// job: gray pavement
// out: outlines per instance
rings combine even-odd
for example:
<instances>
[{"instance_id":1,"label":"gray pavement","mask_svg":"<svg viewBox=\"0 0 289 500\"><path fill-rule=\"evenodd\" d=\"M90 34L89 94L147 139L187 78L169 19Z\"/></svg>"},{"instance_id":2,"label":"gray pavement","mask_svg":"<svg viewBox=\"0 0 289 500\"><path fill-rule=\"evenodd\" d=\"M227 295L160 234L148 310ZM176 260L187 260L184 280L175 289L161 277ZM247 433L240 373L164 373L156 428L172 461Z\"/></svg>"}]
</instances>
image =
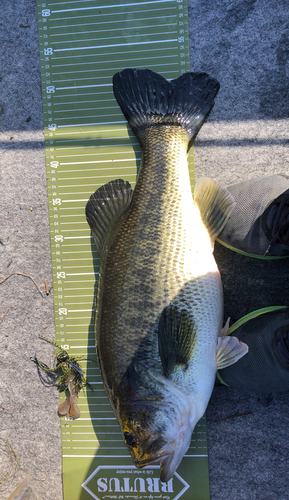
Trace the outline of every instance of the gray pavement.
<instances>
[{"instance_id":1,"label":"gray pavement","mask_svg":"<svg viewBox=\"0 0 289 500\"><path fill-rule=\"evenodd\" d=\"M191 56L192 71L207 71L221 82L221 87L214 110L198 136L195 147L196 176L208 175L226 185L259 176L289 172L288 104L289 78L289 19L288 2L268 0L219 1L189 0ZM43 290L46 279L52 284L47 201L37 24L35 0L1 0L0 55L0 178L1 182L0 211L0 277L17 271L32 276ZM38 499L61 500L62 496L60 423L57 411L57 389L44 387L30 358L37 351L48 365L52 359L53 349L38 338L39 333L52 337L54 332L53 293L41 295L31 279L20 275L13 275L0 285L0 476L4 476L9 470L7 439L17 455L18 467L16 474L0 486L0 499L6 500L19 481L32 471L32 486ZM244 394L216 385L207 411L211 500L287 500L289 473L289 393L262 395ZM288 262L264 263L230 253L217 245L216 255L222 274L225 292L225 316L230 315L234 321L252 310L269 305L289 303Z\"/></svg>"}]
</instances>

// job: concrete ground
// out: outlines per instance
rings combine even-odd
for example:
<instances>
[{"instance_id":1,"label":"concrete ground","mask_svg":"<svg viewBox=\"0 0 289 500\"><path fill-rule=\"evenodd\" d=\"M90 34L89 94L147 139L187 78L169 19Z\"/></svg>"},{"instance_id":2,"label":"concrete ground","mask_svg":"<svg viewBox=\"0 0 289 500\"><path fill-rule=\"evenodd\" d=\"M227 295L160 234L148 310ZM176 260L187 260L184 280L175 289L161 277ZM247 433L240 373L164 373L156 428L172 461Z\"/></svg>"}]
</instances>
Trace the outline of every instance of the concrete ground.
<instances>
[{"instance_id":1,"label":"concrete ground","mask_svg":"<svg viewBox=\"0 0 289 500\"><path fill-rule=\"evenodd\" d=\"M191 66L193 71L206 71L220 81L221 89L209 121L202 129L195 144L196 176L207 175L227 185L255 177L278 173L289 174L289 142L288 138L289 108L289 20L288 1L222 0L211 2L200 0L189 0ZM52 283L48 217L36 7L35 0L1 0L0 102L1 176L0 215L0 277L19 272L33 277L43 291L46 279L50 287ZM30 357L39 351L48 364L54 349L37 338L39 333L52 337L54 330L53 293L41 295L34 282L24 275L13 275L0 283L0 477L4 477L19 461L16 474L0 484L0 499L6 500L19 481L32 471L32 486L37 499L62 500L60 423L57 414L57 390L43 386ZM216 385L207 412L211 500L288 500L289 460L288 430L289 426L289 393L261 395L241 393ZM225 316L230 315L234 321L252 310L269 305L289 303L288 261L265 263L236 255L217 246L216 256L222 274L225 292Z\"/></svg>"}]
</instances>

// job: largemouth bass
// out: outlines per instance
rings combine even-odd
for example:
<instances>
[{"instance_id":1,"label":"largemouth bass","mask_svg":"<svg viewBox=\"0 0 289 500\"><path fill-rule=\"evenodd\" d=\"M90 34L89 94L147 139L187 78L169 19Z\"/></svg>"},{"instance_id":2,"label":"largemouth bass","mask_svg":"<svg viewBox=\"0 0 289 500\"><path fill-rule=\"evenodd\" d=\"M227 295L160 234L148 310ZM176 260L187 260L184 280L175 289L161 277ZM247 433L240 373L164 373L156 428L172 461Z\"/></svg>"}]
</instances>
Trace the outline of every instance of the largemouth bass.
<instances>
[{"instance_id":1,"label":"largemouth bass","mask_svg":"<svg viewBox=\"0 0 289 500\"><path fill-rule=\"evenodd\" d=\"M99 188L91 197L86 208L87 219L101 260L96 307L96 340L98 357L104 385L135 465L141 467L157 462L161 464L160 479L165 482L171 478L189 447L193 430L205 411L213 389L217 369L232 364L247 352L247 346L232 337L221 336L223 305L221 278L212 253L215 239L224 226L234 205L234 200L228 191L209 179L199 180L192 198L187 161L188 149L213 106L219 87L218 82L204 73L187 73L170 82L149 70L127 69L115 75L113 81L115 97L142 147L142 160L134 192L128 182L115 180Z\"/></svg>"}]
</instances>

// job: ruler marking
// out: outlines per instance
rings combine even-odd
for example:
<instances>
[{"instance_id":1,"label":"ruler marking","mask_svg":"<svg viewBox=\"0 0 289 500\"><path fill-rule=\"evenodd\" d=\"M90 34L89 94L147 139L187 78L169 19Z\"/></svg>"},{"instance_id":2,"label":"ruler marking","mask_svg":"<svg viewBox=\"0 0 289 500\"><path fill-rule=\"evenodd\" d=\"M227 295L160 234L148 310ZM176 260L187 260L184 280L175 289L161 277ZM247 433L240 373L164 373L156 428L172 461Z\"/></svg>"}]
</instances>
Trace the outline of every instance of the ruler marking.
<instances>
[{"instance_id":1,"label":"ruler marking","mask_svg":"<svg viewBox=\"0 0 289 500\"><path fill-rule=\"evenodd\" d=\"M142 159L140 158L127 158L123 159L117 160L110 159L112 160L104 160L94 161L76 162L67 162L69 163L60 162L60 165L74 165L85 164L106 163L110 163L115 161L119 161L123 162L128 161L139 161Z\"/></svg>"},{"instance_id":2,"label":"ruler marking","mask_svg":"<svg viewBox=\"0 0 289 500\"><path fill-rule=\"evenodd\" d=\"M164 24L155 25L132 27L130 27L114 28L114 32L117 31L135 30L159 27L171 26L175 26L178 24L176 23L168 23L166 24L162 23ZM69 36L85 34L92 33L107 33L107 29L103 30L95 30L80 32L76 32L58 33L50 35L51 37L62 36ZM135 35L125 35L125 39L126 38L133 36L146 36L147 34L143 35L141 34L137 34ZM101 38L101 40L106 39L111 39L111 37L106 37L108 38ZM50 42L53 43L64 43L60 41L58 42ZM73 40L73 42L77 42L80 40ZM114 23L116 22L114 21L110 21ZM81 40L84 41L89 41L87 40ZM67 43L66 40L65 43Z\"/></svg>"},{"instance_id":3,"label":"ruler marking","mask_svg":"<svg viewBox=\"0 0 289 500\"><path fill-rule=\"evenodd\" d=\"M92 10L97 9L114 8L127 7L131 8L133 6L141 5L156 4L172 2L176 1L174 0L151 0L149 1L132 3L118 4L106 5L90 7L82 7L70 9L65 9L61 10L51 11L51 13L66 12L78 11L83 10Z\"/></svg>"},{"instance_id":4,"label":"ruler marking","mask_svg":"<svg viewBox=\"0 0 289 500\"><path fill-rule=\"evenodd\" d=\"M92 116L90 115L81 115L81 117L79 116L71 116L59 117L55 118L55 121L66 120L70 120L82 118L82 119L87 118L92 118ZM112 113L110 114L103 114L102 118L110 118L116 116L116 117L120 117L121 116L120 113ZM71 125L69 124L65 124L67 125L59 125L59 127L66 127ZM67 113L70 111L66 110L66 114ZM75 79L75 81L78 81L78 79ZM77 110L71 110L75 112ZM71 80L66 80L69 81ZM91 79L93 79L92 77Z\"/></svg>"},{"instance_id":5,"label":"ruler marking","mask_svg":"<svg viewBox=\"0 0 289 500\"><path fill-rule=\"evenodd\" d=\"M101 15L101 17L109 17L112 15L108 13L104 14L93 14L89 14L74 16L69 16L57 18L53 18L53 22L58 21L72 19L81 19L89 17L89 19L93 18L97 18L97 21ZM176 7L174 6L169 6L167 7L159 8L155 8L154 7L153 12L162 11L162 12L167 11L176 11ZM150 9L144 9L140 10L136 10L133 12L137 13L141 13L152 12L152 10ZM118 13L117 16L123 15L127 15L124 13L125 14Z\"/></svg>"},{"instance_id":6,"label":"ruler marking","mask_svg":"<svg viewBox=\"0 0 289 500\"><path fill-rule=\"evenodd\" d=\"M84 195L84 194L88 196L89 197L85 200L62 200L62 203L66 202L79 201L86 201L87 203L87 200L90 196L92 193L92 191L90 190L88 191L75 192L72 194L77 195ZM94 188L98 187L99 186L103 185L103 183L97 184L98 183L94 184ZM63 193L59 192L59 195L64 196L69 194L71 193ZM79 238L83 238L85 237L81 237ZM66 239L68 239L67 237Z\"/></svg>"},{"instance_id":7,"label":"ruler marking","mask_svg":"<svg viewBox=\"0 0 289 500\"><path fill-rule=\"evenodd\" d=\"M77 23L77 24L58 26L51 26L51 29L66 28L82 26L88 26L92 25L94 26L98 23ZM134 23L136 21L140 21L158 19L167 19L171 17L174 18L173 14L169 16L155 16L151 17L134 19ZM111 20L113 21L103 21L99 23L100 25L109 24L115 24L115 20ZM131 28L129 27L125 29L135 29L136 28ZM166 10L171 10L171 8L167 8L169 9L163 9ZM125 28L118 28L120 29L124 29ZM52 35L50 36L54 36L56 35ZM78 34L79 32L75 33ZM143 11L138 11L141 12Z\"/></svg>"},{"instance_id":8,"label":"ruler marking","mask_svg":"<svg viewBox=\"0 0 289 500\"><path fill-rule=\"evenodd\" d=\"M99 107L91 108L93 107L83 108L78 108L77 111L81 111L96 110L100 111L101 110L106 109L104 110L111 109L115 109L115 106L110 106L112 107ZM56 110L55 113L64 113L73 112L77 110L74 107L73 109L63 110ZM96 102L94 101L85 101L88 102ZM70 103L65 103L70 105L72 104ZM77 73L79 72L75 72L73 73ZM102 101L97 101L100 102ZM64 103L59 103L62 104ZM56 74L55 72L54 74Z\"/></svg>"},{"instance_id":9,"label":"ruler marking","mask_svg":"<svg viewBox=\"0 0 289 500\"><path fill-rule=\"evenodd\" d=\"M179 48L177 47L163 47L161 50L158 46L158 48L145 48L145 50L138 50L138 55L143 52L147 53L150 52L169 51L176 50ZM108 58L113 55L127 54L135 54L135 51L131 50L133 51L127 51L121 52L123 51L111 52L106 52L103 54L98 54L99 58L104 56ZM69 59L79 58L79 55L61 56L57 55L56 60ZM86 54L85 57L87 58L91 57L95 57L95 54ZM128 61L128 62L132 60L130 56L122 62ZM61 64L59 65L53 65L50 67L60 67L63 65ZM107 63L107 61L102 61L103 63ZM78 94L78 96L84 95L82 94ZM85 64L90 64L88 63L82 63ZM147 58L150 59L150 56ZM95 63L94 61L93 64Z\"/></svg>"},{"instance_id":10,"label":"ruler marking","mask_svg":"<svg viewBox=\"0 0 289 500\"><path fill-rule=\"evenodd\" d=\"M103 70L99 70L95 69L93 70L88 70L90 71L85 70L77 71L76 72L72 70L73 71L66 72L52 73L53 75L74 74L80 73L82 74L93 73L102 72L103 74ZM171 66L172 62L172 58L171 56L171 60L166 63L150 64L150 68L155 67ZM103 107L105 108L99 107L101 108L86 108L83 110L94 109L115 109L115 107ZM69 80L55 80L55 83L70 81L71 79L67 79ZM119 71L123 69L121 66L115 68L114 71ZM144 63L143 65L137 65L140 69L144 67L148 66ZM84 80L88 80L95 79L96 77L87 77L89 78L84 78ZM83 80L82 78L77 78L79 79L73 79L75 81ZM108 77L106 76L102 77L97 77L98 79L103 78L104 79ZM105 70L105 71L109 71L109 68ZM83 111L80 109L78 109L78 111ZM75 109L71 110L75 112Z\"/></svg>"},{"instance_id":11,"label":"ruler marking","mask_svg":"<svg viewBox=\"0 0 289 500\"><path fill-rule=\"evenodd\" d=\"M100 49L114 47L120 47L124 46L125 47L132 46L145 45L159 43L167 43L176 42L179 40L175 39L170 39L166 40L162 39L163 40L157 40L138 42L115 44L102 45L94 46L71 47L60 49L54 49L55 52L73 51L78 50L83 50Z\"/></svg>"}]
</instances>

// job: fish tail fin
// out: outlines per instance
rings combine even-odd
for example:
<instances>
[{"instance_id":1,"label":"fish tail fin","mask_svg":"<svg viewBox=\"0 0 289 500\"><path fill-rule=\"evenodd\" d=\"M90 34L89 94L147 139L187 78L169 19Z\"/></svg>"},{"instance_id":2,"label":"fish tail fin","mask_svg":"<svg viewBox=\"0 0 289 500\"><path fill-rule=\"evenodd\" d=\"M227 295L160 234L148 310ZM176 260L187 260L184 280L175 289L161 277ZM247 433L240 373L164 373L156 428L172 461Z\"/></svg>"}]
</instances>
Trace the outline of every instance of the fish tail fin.
<instances>
[{"instance_id":1,"label":"fish tail fin","mask_svg":"<svg viewBox=\"0 0 289 500\"><path fill-rule=\"evenodd\" d=\"M220 233L226 224L235 205L235 202L233 197L229 191L210 178L199 178L196 184L194 195L194 203L198 206L202 220L208 231L212 241L214 241L219 233Z\"/></svg>"},{"instance_id":2,"label":"fish tail fin","mask_svg":"<svg viewBox=\"0 0 289 500\"><path fill-rule=\"evenodd\" d=\"M219 89L219 82L205 73L185 73L178 78L169 82L160 75L150 70L126 69L115 74L113 78L113 88L116 99L132 130L139 139L143 130L149 127L162 124L167 125L178 125L186 130L190 139L195 138L202 125L207 118L214 104L214 99Z\"/></svg>"}]
</instances>

